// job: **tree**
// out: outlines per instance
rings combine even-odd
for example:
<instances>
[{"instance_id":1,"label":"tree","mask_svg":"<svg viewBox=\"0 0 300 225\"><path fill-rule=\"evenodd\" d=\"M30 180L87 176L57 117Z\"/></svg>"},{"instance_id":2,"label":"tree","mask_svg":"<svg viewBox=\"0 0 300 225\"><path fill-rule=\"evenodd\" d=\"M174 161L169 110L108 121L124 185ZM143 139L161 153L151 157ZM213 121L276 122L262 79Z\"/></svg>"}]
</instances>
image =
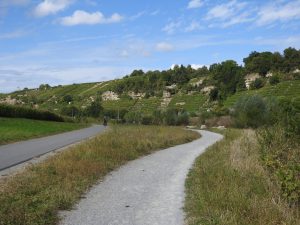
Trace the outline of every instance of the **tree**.
<instances>
[{"instance_id":1,"label":"tree","mask_svg":"<svg viewBox=\"0 0 300 225\"><path fill-rule=\"evenodd\" d=\"M98 118L103 110L103 108L100 101L95 101L91 103L91 105L86 108L86 114L91 117Z\"/></svg>"},{"instance_id":2,"label":"tree","mask_svg":"<svg viewBox=\"0 0 300 225\"><path fill-rule=\"evenodd\" d=\"M274 75L275 76L270 77L269 82L271 85L275 85L279 83L280 81L278 76Z\"/></svg>"},{"instance_id":3,"label":"tree","mask_svg":"<svg viewBox=\"0 0 300 225\"><path fill-rule=\"evenodd\" d=\"M63 98L63 102L64 102L68 103L73 101L73 97L70 95L64 95Z\"/></svg>"}]
</instances>

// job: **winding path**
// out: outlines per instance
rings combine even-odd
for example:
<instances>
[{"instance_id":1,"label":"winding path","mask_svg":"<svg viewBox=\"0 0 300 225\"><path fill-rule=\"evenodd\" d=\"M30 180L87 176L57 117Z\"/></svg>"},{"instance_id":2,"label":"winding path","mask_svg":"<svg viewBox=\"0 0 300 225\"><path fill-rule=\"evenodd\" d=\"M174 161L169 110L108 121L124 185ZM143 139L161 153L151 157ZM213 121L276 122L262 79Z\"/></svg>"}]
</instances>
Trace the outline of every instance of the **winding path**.
<instances>
[{"instance_id":1,"label":"winding path","mask_svg":"<svg viewBox=\"0 0 300 225\"><path fill-rule=\"evenodd\" d=\"M50 152L64 147L86 139L96 135L103 131L105 129L104 126L99 125L95 125L88 128L59 134L46 137L29 140L6 145L0 146L0 171L11 167L27 161Z\"/></svg>"},{"instance_id":2,"label":"winding path","mask_svg":"<svg viewBox=\"0 0 300 225\"><path fill-rule=\"evenodd\" d=\"M184 214L182 209L184 202L184 186L186 177L196 157L205 151L205 149L219 140L223 138L221 135L206 131L201 131L202 138L187 144L177 146L160 151L150 155L130 162L124 166L108 175L104 180L97 185L87 194L85 199L81 200L73 211L65 212L61 213L62 218L61 225L160 225L184 225Z\"/></svg>"}]
</instances>

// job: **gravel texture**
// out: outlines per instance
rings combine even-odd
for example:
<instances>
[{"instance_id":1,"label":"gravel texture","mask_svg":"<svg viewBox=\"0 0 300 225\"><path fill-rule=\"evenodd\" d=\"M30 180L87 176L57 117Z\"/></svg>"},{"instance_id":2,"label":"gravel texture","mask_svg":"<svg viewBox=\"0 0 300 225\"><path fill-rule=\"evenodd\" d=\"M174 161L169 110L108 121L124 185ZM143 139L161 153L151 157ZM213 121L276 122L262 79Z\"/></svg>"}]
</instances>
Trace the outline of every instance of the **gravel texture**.
<instances>
[{"instance_id":1,"label":"gravel texture","mask_svg":"<svg viewBox=\"0 0 300 225\"><path fill-rule=\"evenodd\" d=\"M185 179L197 156L204 152L207 147L222 139L221 135L206 131L200 131L203 137L190 143L169 148L130 162L124 166L108 175L102 182L92 188L88 194L77 205L74 210L61 212L62 221L60 225L163 225L184 225L184 217L183 208L185 195L184 190Z\"/></svg>"}]
</instances>

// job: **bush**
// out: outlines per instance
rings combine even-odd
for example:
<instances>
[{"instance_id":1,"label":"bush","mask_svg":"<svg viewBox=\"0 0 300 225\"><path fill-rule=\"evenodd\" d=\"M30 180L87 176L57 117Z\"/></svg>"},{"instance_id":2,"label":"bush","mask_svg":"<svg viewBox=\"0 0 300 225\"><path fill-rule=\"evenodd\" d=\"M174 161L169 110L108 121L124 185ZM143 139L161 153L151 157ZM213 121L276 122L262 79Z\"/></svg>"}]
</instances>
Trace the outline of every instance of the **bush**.
<instances>
[{"instance_id":1,"label":"bush","mask_svg":"<svg viewBox=\"0 0 300 225\"><path fill-rule=\"evenodd\" d=\"M189 123L189 114L187 112L183 112L179 114L177 120L177 125L188 125Z\"/></svg>"},{"instance_id":2,"label":"bush","mask_svg":"<svg viewBox=\"0 0 300 225\"><path fill-rule=\"evenodd\" d=\"M271 85L275 85L279 83L280 81L278 76L272 76L271 78L270 76L269 82Z\"/></svg>"},{"instance_id":3,"label":"bush","mask_svg":"<svg viewBox=\"0 0 300 225\"><path fill-rule=\"evenodd\" d=\"M261 78L257 78L252 84L251 82L250 88L253 89L259 89L263 87L264 85L264 80Z\"/></svg>"},{"instance_id":4,"label":"bush","mask_svg":"<svg viewBox=\"0 0 300 225\"><path fill-rule=\"evenodd\" d=\"M263 98L260 96L256 95L254 96L244 96L239 99L236 104L234 108L234 112L235 122L237 126L237 127L246 128L253 127L251 128L256 128L267 123L267 116L268 110L267 105Z\"/></svg>"},{"instance_id":5,"label":"bush","mask_svg":"<svg viewBox=\"0 0 300 225\"><path fill-rule=\"evenodd\" d=\"M103 109L103 108L100 102L98 101L94 101L96 102L92 102L91 105L86 108L86 113L87 115L92 117L97 118L99 117Z\"/></svg>"},{"instance_id":6,"label":"bush","mask_svg":"<svg viewBox=\"0 0 300 225\"><path fill-rule=\"evenodd\" d=\"M19 118L24 118L38 120L55 121L60 122L64 122L65 120L64 118L54 113L48 111L44 111L23 107L7 105L0 104L0 117Z\"/></svg>"}]
</instances>

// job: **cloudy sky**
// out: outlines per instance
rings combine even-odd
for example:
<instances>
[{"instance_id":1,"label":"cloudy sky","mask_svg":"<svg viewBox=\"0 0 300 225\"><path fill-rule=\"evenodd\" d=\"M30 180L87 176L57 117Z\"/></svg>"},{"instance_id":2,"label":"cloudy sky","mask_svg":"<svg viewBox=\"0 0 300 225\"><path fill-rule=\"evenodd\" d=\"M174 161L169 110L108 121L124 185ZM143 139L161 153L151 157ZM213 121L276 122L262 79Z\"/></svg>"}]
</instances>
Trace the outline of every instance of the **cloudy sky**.
<instances>
[{"instance_id":1,"label":"cloudy sky","mask_svg":"<svg viewBox=\"0 0 300 225\"><path fill-rule=\"evenodd\" d=\"M28 87L36 87L42 83L48 83L54 85L108 80L123 76L135 69L153 70L158 69L168 69L173 64L182 64L207 65L227 59L234 59L239 63L252 51L280 51L289 46L300 48L300 0L165 0L37 0L0 0L0 92L7 92Z\"/></svg>"}]
</instances>

